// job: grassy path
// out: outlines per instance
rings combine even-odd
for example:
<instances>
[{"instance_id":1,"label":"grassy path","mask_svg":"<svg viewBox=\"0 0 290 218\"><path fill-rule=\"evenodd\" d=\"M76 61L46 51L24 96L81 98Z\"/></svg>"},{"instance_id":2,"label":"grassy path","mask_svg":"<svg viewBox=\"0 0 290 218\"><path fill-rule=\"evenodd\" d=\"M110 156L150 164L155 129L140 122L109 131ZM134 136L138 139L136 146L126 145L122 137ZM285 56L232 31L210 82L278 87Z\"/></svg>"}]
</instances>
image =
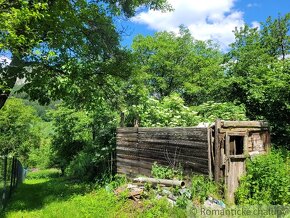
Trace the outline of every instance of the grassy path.
<instances>
[{"instance_id":1,"label":"grassy path","mask_svg":"<svg viewBox=\"0 0 290 218\"><path fill-rule=\"evenodd\" d=\"M20 185L14 193L5 211L4 217L17 217L21 218L46 217L93 217L116 217L115 210L118 206L118 204L115 200L114 196L110 196L105 190L94 191L86 184L78 184L62 178L57 178L57 173L52 171L42 171L35 173L31 173L24 183Z\"/></svg>"},{"instance_id":2,"label":"grassy path","mask_svg":"<svg viewBox=\"0 0 290 218\"><path fill-rule=\"evenodd\" d=\"M155 199L145 200L139 203L129 200L125 197L121 197L117 198L111 191L108 191L104 188L93 188L86 184L81 184L59 177L56 171L47 170L33 173L30 173L26 181L17 188L13 194L5 210L5 213L0 217L15 218L40 218L44 217L55 218L75 218L90 217L94 218L121 217L127 218L134 217L185 217L184 211L179 211L168 205L168 202L162 201L158 201Z\"/></svg>"}]
</instances>

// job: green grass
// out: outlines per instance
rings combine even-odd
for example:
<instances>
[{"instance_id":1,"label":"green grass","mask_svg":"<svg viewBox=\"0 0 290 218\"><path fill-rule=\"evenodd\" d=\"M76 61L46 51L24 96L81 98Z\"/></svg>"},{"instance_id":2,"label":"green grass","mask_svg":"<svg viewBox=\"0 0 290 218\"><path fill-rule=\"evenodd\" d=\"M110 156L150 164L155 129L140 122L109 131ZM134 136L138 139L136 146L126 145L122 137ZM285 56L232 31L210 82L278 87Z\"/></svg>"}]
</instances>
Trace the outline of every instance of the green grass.
<instances>
[{"instance_id":1,"label":"green grass","mask_svg":"<svg viewBox=\"0 0 290 218\"><path fill-rule=\"evenodd\" d=\"M12 196L2 216L2 217L15 218L53 217L57 218L86 217L164 217L186 217L185 211L178 208L172 207L164 200L149 199L138 203L121 196L122 197L116 197L113 193L108 191L104 188L94 188L95 186L83 183L79 183L60 177L58 171L54 170L48 170L31 173L29 175L25 182L19 186Z\"/></svg>"}]
</instances>

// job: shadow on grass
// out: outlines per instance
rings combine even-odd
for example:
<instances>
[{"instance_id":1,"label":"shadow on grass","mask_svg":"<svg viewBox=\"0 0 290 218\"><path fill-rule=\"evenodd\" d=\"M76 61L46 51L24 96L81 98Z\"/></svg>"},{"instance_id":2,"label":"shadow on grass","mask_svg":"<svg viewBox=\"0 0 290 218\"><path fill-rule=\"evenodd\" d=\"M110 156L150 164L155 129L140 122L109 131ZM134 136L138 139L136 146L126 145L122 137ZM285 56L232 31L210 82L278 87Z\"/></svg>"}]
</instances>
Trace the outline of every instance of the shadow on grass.
<instances>
[{"instance_id":1,"label":"shadow on grass","mask_svg":"<svg viewBox=\"0 0 290 218\"><path fill-rule=\"evenodd\" d=\"M49 204L53 202L60 201L65 201L75 195L85 194L91 190L90 186L88 184L80 183L73 182L65 178L57 177L52 174L50 178L47 176L44 178L36 178L30 177L30 179L27 179L25 183L19 185L15 191L12 195L4 211L6 213L14 211L20 211L24 210L28 211L40 209Z\"/></svg>"}]
</instances>

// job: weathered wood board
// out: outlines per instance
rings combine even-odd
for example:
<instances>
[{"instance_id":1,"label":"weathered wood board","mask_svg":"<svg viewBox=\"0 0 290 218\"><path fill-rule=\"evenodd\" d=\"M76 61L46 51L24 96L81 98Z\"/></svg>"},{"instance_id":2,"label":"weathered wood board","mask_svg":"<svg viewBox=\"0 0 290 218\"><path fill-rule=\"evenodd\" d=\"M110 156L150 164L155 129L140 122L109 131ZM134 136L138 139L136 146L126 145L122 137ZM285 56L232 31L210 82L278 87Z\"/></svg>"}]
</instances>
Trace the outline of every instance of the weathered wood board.
<instances>
[{"instance_id":1,"label":"weathered wood board","mask_svg":"<svg viewBox=\"0 0 290 218\"><path fill-rule=\"evenodd\" d=\"M192 127L186 128L117 128L117 169L118 173L122 173L130 176L143 175L150 176L151 168L154 162L156 162L161 165L174 167L182 166L187 173L198 173L208 175L209 173L209 146L208 128Z\"/></svg>"}]
</instances>

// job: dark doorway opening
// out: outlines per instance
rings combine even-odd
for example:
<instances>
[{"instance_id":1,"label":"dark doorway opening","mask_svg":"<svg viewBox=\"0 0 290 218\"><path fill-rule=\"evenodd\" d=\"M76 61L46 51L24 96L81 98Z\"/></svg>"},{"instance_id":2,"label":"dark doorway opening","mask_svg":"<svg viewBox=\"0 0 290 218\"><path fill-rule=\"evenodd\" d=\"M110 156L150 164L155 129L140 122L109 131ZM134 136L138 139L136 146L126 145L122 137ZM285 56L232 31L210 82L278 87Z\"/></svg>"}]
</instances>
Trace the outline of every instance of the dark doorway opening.
<instances>
[{"instance_id":1,"label":"dark doorway opening","mask_svg":"<svg viewBox=\"0 0 290 218\"><path fill-rule=\"evenodd\" d=\"M230 136L230 155L239 155L243 154L244 137L242 136Z\"/></svg>"}]
</instances>

